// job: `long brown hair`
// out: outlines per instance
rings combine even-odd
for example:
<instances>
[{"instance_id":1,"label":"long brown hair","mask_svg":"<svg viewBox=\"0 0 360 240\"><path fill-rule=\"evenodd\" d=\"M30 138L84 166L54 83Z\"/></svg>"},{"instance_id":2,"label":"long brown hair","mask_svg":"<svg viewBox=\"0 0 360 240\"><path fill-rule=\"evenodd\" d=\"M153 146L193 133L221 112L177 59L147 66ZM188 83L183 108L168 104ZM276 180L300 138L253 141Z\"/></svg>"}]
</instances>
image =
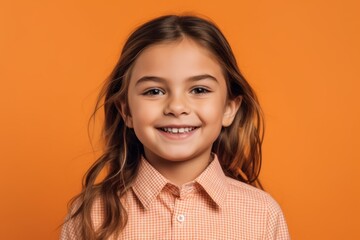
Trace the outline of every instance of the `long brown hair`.
<instances>
[{"instance_id":1,"label":"long brown hair","mask_svg":"<svg viewBox=\"0 0 360 240\"><path fill-rule=\"evenodd\" d=\"M228 42L217 26L209 20L194 16L188 16L166 15L152 20L140 26L130 35L124 46L119 60L101 91L92 116L103 106L105 115L105 119L102 131L104 142L104 151L101 157L93 164L84 177L82 192L72 199L69 206L72 213L69 220L77 222L79 238L88 240L97 239L105 239L120 234L127 222L127 213L120 199L130 188L137 174L140 160L143 154L143 147L132 129L126 127L122 116L126 116L129 112L127 105L127 92L131 70L134 62L144 49L157 43L176 41L185 37L191 38L214 54L223 70L227 85L228 98L233 99L242 95L241 105L232 124L228 127L223 128L219 136L213 145L212 151L217 154L225 174L230 177L251 185L262 188L258 178L261 166L261 148L264 130L262 113L256 95L251 87L239 71L236 60ZM91 217L91 212L95 200L100 200L102 208L102 222L95 230ZM98 181L99 173L106 169L105 177Z\"/></svg>"}]
</instances>

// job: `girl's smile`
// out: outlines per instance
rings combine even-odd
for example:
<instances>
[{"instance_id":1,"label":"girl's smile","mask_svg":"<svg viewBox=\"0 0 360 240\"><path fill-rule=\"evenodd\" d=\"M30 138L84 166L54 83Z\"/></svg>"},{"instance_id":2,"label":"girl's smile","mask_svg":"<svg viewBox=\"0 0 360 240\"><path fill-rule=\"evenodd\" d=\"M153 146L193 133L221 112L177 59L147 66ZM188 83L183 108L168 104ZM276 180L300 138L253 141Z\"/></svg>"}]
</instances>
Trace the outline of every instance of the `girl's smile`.
<instances>
[{"instance_id":1,"label":"girl's smile","mask_svg":"<svg viewBox=\"0 0 360 240\"><path fill-rule=\"evenodd\" d=\"M230 125L239 106L238 102L228 100L226 83L220 66L214 56L207 50L189 38L185 38L179 41L154 45L144 50L136 60L132 69L128 91L128 103L131 115L124 117L128 127L133 128L137 137L143 145L146 159L160 171L163 166L173 163L180 169L179 165L188 165L188 167L195 168L195 174L201 172L208 164L213 143L217 138L223 126Z\"/></svg>"},{"instance_id":2,"label":"girl's smile","mask_svg":"<svg viewBox=\"0 0 360 240\"><path fill-rule=\"evenodd\" d=\"M162 135L166 138L170 140L184 140L192 136L199 128L200 127L194 126L166 126L168 127L164 127L158 128L158 129Z\"/></svg>"}]
</instances>

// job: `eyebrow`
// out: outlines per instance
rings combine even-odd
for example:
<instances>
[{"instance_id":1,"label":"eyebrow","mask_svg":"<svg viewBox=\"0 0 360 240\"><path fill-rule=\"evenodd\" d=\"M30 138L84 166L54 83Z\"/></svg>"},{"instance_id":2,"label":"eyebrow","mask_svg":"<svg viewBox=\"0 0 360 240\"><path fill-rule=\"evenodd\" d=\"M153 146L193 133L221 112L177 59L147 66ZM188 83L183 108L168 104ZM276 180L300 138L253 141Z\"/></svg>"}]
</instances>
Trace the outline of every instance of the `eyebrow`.
<instances>
[{"instance_id":1,"label":"eyebrow","mask_svg":"<svg viewBox=\"0 0 360 240\"><path fill-rule=\"evenodd\" d=\"M166 80L165 78L154 76L144 76L137 80L135 86L141 83L149 81L156 82L165 82ZM207 74L202 74L200 75L192 76L188 78L187 77L187 81L198 81L206 79L209 79L218 82L218 81L214 76Z\"/></svg>"}]
</instances>

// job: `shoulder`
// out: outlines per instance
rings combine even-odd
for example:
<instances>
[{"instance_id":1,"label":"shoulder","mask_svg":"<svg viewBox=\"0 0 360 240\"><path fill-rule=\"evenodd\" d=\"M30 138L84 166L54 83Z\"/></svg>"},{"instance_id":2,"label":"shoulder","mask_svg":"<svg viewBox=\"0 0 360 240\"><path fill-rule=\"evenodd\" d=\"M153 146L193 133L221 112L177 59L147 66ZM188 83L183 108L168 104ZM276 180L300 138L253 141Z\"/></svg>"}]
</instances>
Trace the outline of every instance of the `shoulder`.
<instances>
[{"instance_id":1,"label":"shoulder","mask_svg":"<svg viewBox=\"0 0 360 240\"><path fill-rule=\"evenodd\" d=\"M274 201L272 197L266 192L260 189L245 183L229 177L225 177L228 185L228 193L232 196L246 199L251 200L259 201L259 203L265 203L269 201Z\"/></svg>"},{"instance_id":2,"label":"shoulder","mask_svg":"<svg viewBox=\"0 0 360 240\"><path fill-rule=\"evenodd\" d=\"M81 233L82 227L84 226L83 215L82 213L85 209L80 210L80 213L76 214L77 211L83 206L83 202L79 199L76 199L71 205L62 227L60 235L60 240L73 240L80 239L82 234ZM90 210L90 215L92 223L95 229L99 227L102 221L103 208L101 198L96 196L91 205Z\"/></svg>"},{"instance_id":3,"label":"shoulder","mask_svg":"<svg viewBox=\"0 0 360 240\"><path fill-rule=\"evenodd\" d=\"M254 223L262 225L261 229L263 229L266 237L263 239L290 239L286 221L283 213L279 205L270 194L262 190L234 179L227 177L228 186L227 201L227 208L240 214L247 216L247 220L253 220Z\"/></svg>"},{"instance_id":4,"label":"shoulder","mask_svg":"<svg viewBox=\"0 0 360 240\"><path fill-rule=\"evenodd\" d=\"M262 190L250 185L234 179L228 177L226 178L228 185L228 194L227 198L232 202L236 202L240 204L245 204L249 206L253 207L257 209L263 209L272 212L281 212L281 209L279 205L272 196L268 193Z\"/></svg>"}]
</instances>

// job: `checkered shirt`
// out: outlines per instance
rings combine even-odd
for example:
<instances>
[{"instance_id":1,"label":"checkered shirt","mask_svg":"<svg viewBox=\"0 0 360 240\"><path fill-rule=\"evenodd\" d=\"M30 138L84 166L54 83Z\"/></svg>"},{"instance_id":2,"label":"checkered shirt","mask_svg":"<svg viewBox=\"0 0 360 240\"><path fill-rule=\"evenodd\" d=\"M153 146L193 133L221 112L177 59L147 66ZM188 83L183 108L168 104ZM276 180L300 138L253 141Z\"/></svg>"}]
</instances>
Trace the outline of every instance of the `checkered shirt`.
<instances>
[{"instance_id":1,"label":"checkered shirt","mask_svg":"<svg viewBox=\"0 0 360 240\"><path fill-rule=\"evenodd\" d=\"M139 173L131 189L122 199L128 212L128 223L118 239L150 239L170 239L174 240L183 239L227 239L267 240L274 239L290 239L286 222L280 207L277 203L268 193L244 183L225 176L217 157L213 160L203 172L193 181L178 187L171 183L164 177L147 161L143 158L140 164ZM63 227L60 238L62 240L77 239L75 223L69 220ZM101 223L102 209L100 201L96 201L93 207L92 216L95 227Z\"/></svg>"}]
</instances>

